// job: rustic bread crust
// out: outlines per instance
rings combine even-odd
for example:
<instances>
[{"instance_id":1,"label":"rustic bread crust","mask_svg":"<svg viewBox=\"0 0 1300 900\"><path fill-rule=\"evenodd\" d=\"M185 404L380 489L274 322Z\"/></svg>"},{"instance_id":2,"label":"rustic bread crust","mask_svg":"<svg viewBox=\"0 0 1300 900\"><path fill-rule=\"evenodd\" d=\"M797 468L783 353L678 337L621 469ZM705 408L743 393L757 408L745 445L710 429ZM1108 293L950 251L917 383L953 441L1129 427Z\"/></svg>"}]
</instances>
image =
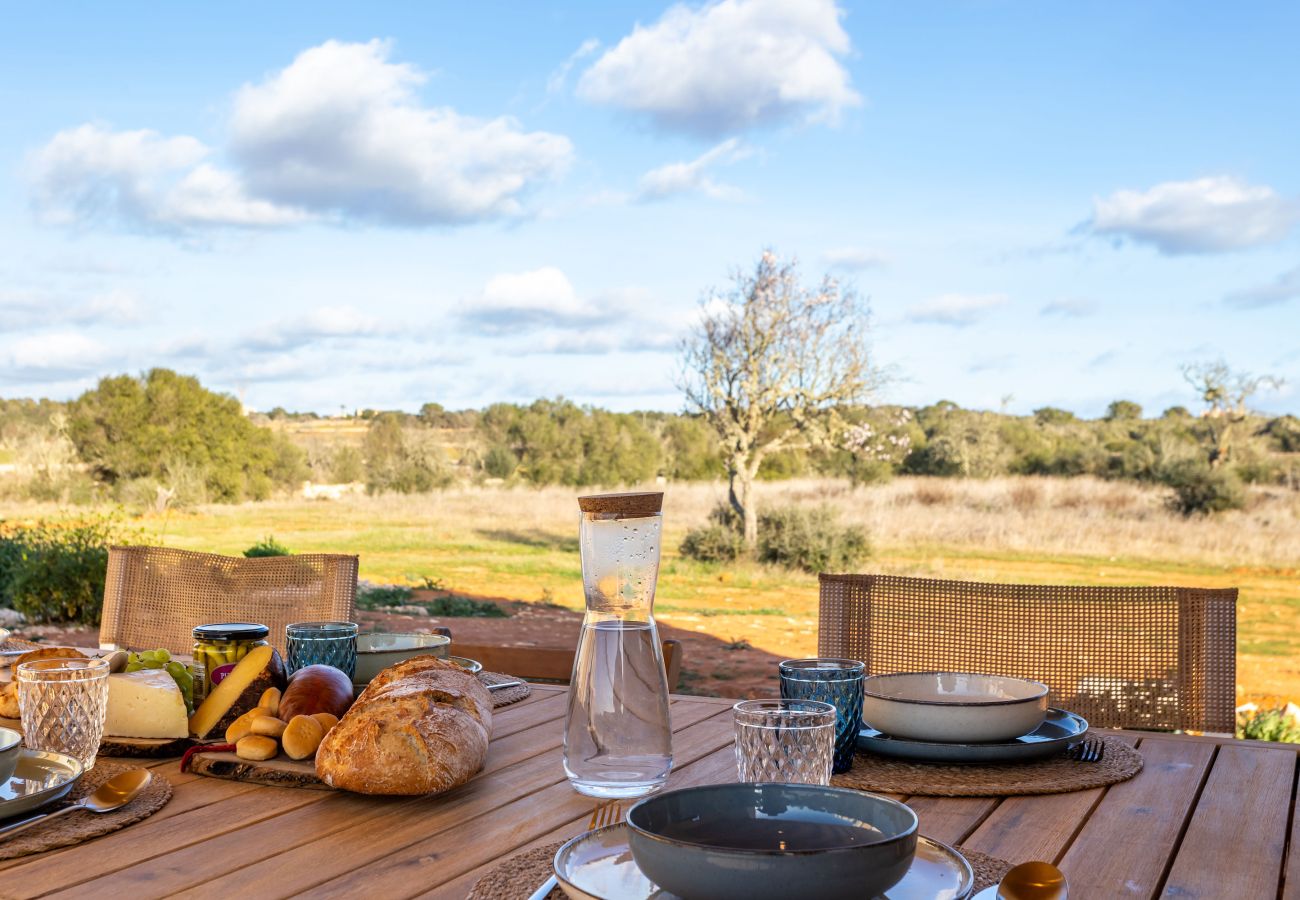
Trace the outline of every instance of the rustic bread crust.
<instances>
[{"instance_id":1,"label":"rustic bread crust","mask_svg":"<svg viewBox=\"0 0 1300 900\"><path fill-rule=\"evenodd\" d=\"M328 732L316 753L316 776L333 787L369 794L420 795L446 791L466 782L484 766L491 732L492 704L490 694L474 676L456 665L431 657L416 657L384 670L372 681L343 718Z\"/></svg>"},{"instance_id":2,"label":"rustic bread crust","mask_svg":"<svg viewBox=\"0 0 1300 900\"><path fill-rule=\"evenodd\" d=\"M27 652L17 657L12 664L16 673L17 665L29 662L47 659L61 658L78 659L83 659L87 656L77 649L69 647L41 647Z\"/></svg>"}]
</instances>

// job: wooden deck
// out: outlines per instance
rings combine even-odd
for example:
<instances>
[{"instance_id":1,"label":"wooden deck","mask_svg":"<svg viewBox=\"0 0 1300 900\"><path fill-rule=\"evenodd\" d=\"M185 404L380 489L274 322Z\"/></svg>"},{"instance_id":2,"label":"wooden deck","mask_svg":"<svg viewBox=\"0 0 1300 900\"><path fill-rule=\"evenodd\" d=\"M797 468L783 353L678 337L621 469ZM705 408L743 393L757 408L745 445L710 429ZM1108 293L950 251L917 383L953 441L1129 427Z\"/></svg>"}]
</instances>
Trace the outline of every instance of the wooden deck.
<instances>
[{"instance_id":1,"label":"wooden deck","mask_svg":"<svg viewBox=\"0 0 1300 900\"><path fill-rule=\"evenodd\" d=\"M483 872L516 851L575 835L584 829L593 804L567 786L560 763L565 688L538 685L530 699L499 711L486 770L468 785L441 797L402 799L259 786L181 774L175 759L154 764L175 786L175 796L162 811L134 826L80 846L0 863L0 895L7 898L117 896L133 898L177 897L416 897L463 898ZM1212 738L1126 733L1146 757L1144 770L1129 783L1062 795L997 799L906 798L920 816L922 834L1016 861L1053 860L1069 875L1071 897L1300 898L1300 854L1293 839L1297 747ZM672 709L675 763L670 787L733 780L731 701L675 696Z\"/></svg>"}]
</instances>

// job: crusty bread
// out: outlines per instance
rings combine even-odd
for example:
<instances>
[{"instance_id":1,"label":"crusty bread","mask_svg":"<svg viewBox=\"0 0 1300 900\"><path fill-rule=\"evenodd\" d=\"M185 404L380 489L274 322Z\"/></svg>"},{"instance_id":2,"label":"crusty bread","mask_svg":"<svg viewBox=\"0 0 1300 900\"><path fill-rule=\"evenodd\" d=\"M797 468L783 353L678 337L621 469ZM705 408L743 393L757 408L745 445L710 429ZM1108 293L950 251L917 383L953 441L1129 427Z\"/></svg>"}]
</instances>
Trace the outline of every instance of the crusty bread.
<instances>
[{"instance_id":1,"label":"crusty bread","mask_svg":"<svg viewBox=\"0 0 1300 900\"><path fill-rule=\"evenodd\" d=\"M20 715L17 692L17 682L10 681L0 685L0 718L19 719Z\"/></svg>"},{"instance_id":2,"label":"crusty bread","mask_svg":"<svg viewBox=\"0 0 1300 900\"><path fill-rule=\"evenodd\" d=\"M483 767L491 734L492 698L476 677L455 664L428 656L419 656L384 670L372 681L339 723L329 730L316 753L316 774L323 782L337 788L368 794L418 795L447 791L467 781Z\"/></svg>"},{"instance_id":3,"label":"crusty bread","mask_svg":"<svg viewBox=\"0 0 1300 900\"><path fill-rule=\"evenodd\" d=\"M85 654L75 648L67 647L41 647L29 651L17 657L12 664L16 672L17 666L29 662L48 659L63 658L77 659L86 658Z\"/></svg>"}]
</instances>

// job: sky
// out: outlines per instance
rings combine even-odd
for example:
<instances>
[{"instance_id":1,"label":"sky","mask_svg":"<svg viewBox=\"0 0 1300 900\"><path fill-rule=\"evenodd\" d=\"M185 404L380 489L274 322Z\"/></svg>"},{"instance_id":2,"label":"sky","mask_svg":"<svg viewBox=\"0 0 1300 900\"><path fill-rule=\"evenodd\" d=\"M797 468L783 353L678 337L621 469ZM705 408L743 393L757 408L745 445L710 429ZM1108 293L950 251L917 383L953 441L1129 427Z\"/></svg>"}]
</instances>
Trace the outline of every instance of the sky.
<instances>
[{"instance_id":1,"label":"sky","mask_svg":"<svg viewBox=\"0 0 1300 900\"><path fill-rule=\"evenodd\" d=\"M767 250L795 260L810 285L828 273L870 301L874 361L891 374L879 401L922 405L940 400L1021 414L1049 404L1094 417L1117 397L1138 401L1151 413L1197 400L1179 372L1185 364L1222 359L1236 370L1286 379L1252 403L1263 412L1300 411L1300 4L951 2L834 4L831 0L723 0L711 3L316 3L24 5L8 9L0 45L0 397L73 398L107 375L172 367L262 410L418 409L426 401L456 409L558 396L615 409L682 409L678 347L706 299Z\"/></svg>"}]
</instances>

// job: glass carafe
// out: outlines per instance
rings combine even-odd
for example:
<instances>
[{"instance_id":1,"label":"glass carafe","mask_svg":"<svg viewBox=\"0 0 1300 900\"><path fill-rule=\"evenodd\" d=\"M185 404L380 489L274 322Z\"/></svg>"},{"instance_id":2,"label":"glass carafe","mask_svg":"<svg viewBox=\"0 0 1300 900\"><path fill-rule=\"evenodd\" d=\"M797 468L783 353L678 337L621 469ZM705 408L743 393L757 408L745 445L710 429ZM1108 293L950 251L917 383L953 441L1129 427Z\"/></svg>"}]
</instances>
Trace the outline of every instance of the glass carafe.
<instances>
[{"instance_id":1,"label":"glass carafe","mask_svg":"<svg viewBox=\"0 0 1300 900\"><path fill-rule=\"evenodd\" d=\"M656 790L666 782L672 763L668 692L661 646L652 610L660 557L662 492L581 496L580 548L586 610L572 674L564 742L564 768L569 781L579 793L602 798L640 797Z\"/></svg>"}]
</instances>

